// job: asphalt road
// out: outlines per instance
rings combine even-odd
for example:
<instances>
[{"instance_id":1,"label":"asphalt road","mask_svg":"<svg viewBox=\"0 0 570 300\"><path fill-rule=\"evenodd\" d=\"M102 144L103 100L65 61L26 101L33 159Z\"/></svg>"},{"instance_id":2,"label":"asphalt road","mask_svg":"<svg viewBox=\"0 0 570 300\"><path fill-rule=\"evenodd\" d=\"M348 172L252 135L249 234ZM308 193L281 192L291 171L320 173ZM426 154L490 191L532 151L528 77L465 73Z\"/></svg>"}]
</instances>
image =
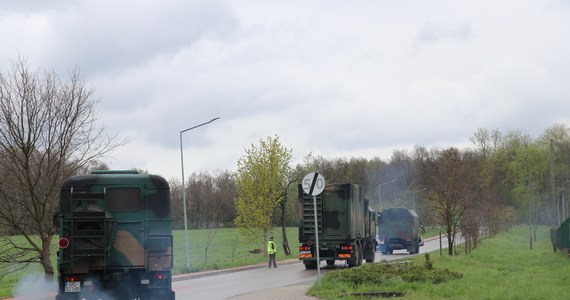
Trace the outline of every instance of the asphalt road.
<instances>
[{"instance_id":1,"label":"asphalt road","mask_svg":"<svg viewBox=\"0 0 570 300\"><path fill-rule=\"evenodd\" d=\"M300 285L312 285L317 279L317 270L306 270L302 263L297 260L290 260L279 264L277 269L271 268L270 270L266 265L261 266L249 267L245 269L237 269L214 272L207 274L200 274L188 275L187 279L184 279L184 275L177 277L177 281L173 285L176 295L176 300L191 299L233 299L240 298L247 299L247 294L252 294L264 290ZM376 261L387 260L393 260L416 256L408 254L405 250L397 250L391 255L383 255L378 252L376 254ZM426 241L424 246L420 248L420 253L415 255L422 255L427 252L439 251L439 240ZM333 266L328 266L324 263L321 263L321 276L331 270L348 267L344 262L339 261ZM443 248L447 248L447 241L443 240Z\"/></svg>"}]
</instances>

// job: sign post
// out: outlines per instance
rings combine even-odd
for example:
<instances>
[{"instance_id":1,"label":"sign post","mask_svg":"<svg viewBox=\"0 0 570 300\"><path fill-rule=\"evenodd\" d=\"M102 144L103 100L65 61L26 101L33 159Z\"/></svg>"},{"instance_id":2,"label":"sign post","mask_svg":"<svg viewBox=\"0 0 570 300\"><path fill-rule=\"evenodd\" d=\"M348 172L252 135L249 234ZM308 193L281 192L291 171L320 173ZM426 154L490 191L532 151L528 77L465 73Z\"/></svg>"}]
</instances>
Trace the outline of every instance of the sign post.
<instances>
[{"instance_id":1,"label":"sign post","mask_svg":"<svg viewBox=\"0 0 570 300\"><path fill-rule=\"evenodd\" d=\"M318 283L319 287L321 284L320 271L320 258L319 247L318 226L316 196L322 193L324 189L325 185L325 181L323 176L317 172L313 172L306 175L303 179L302 186L305 193L313 197L314 221L315 234L316 246L315 250L316 254L317 274Z\"/></svg>"}]
</instances>

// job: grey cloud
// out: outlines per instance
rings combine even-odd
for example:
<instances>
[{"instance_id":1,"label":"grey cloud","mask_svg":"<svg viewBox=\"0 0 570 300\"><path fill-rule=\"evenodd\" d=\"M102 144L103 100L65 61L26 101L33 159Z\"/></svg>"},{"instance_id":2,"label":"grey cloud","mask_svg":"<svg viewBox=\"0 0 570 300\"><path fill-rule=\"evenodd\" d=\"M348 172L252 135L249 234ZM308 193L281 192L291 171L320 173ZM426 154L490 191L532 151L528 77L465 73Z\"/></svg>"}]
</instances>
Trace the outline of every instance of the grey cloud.
<instances>
[{"instance_id":1,"label":"grey cloud","mask_svg":"<svg viewBox=\"0 0 570 300\"><path fill-rule=\"evenodd\" d=\"M58 33L56 44L58 51L52 50L50 61L58 61L60 65L81 64L83 70L89 75L132 67L163 55L170 55L183 48L190 47L202 38L221 38L232 33L236 25L236 21L230 10L220 1L177 1L145 2L133 1L128 5L116 6L114 2L95 2L84 2L82 6L60 12L53 22L54 31Z\"/></svg>"}]
</instances>

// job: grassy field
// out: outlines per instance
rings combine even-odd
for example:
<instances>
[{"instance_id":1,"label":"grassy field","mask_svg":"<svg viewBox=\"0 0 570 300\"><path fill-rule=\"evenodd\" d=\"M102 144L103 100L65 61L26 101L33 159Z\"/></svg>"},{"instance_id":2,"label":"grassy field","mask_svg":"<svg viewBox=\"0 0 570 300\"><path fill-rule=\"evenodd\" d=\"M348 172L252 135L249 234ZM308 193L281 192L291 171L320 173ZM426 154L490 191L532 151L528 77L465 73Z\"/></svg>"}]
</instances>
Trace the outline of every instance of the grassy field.
<instances>
[{"instance_id":1,"label":"grassy field","mask_svg":"<svg viewBox=\"0 0 570 300\"><path fill-rule=\"evenodd\" d=\"M174 240L174 274L220 269L266 262L266 257L261 253L257 254L249 253L255 249L263 249L264 246L259 242L250 242L242 238L234 228L226 228L217 230L188 230L189 244L190 269L186 267L186 245L183 230L178 230L173 232ZM0 280L0 299L11 296L14 288L21 279L31 275L35 278L44 273L38 264L34 264L27 268L18 272L10 274ZM278 247L277 260L296 258L298 257L298 227L286 228L292 254L289 258L284 255L282 247ZM278 246L282 243L282 239L281 228L276 228L273 235ZM56 261L55 252L57 244L55 237L52 246L52 264L56 270ZM208 250L207 260L206 258L207 240L211 240Z\"/></svg>"},{"instance_id":2,"label":"grassy field","mask_svg":"<svg viewBox=\"0 0 570 300\"><path fill-rule=\"evenodd\" d=\"M234 228L225 228L217 230L189 230L190 271L186 267L186 248L184 236L184 231L174 231L174 246L175 264L174 273L183 273L207 270L222 269L239 266L256 264L267 261L262 253L256 254L249 253L256 249L263 250L264 245L259 242L253 242L243 239ZM277 260L294 258L298 257L298 227L287 228L287 234L292 255L288 257L284 255L282 247L278 247ZM273 233L277 246L280 246L282 242L281 228L277 228ZM206 252L207 240L215 234L208 249L208 255L206 261Z\"/></svg>"},{"instance_id":3,"label":"grassy field","mask_svg":"<svg viewBox=\"0 0 570 300\"><path fill-rule=\"evenodd\" d=\"M430 281L414 280L409 281L405 276L396 276L379 281L367 280L365 274L354 275L354 282L347 282L337 276L323 276L321 286L314 286L308 291L313 295L325 299L362 299L354 296L340 296L346 293L355 292L403 292L405 297L398 299L567 299L570 291L567 280L570 273L570 260L558 252L553 253L549 238L549 229L545 227L540 228L533 250L529 250L528 231L527 227L519 226L497 236L486 240L474 251L466 256L461 248L458 256L441 256L436 252L429 256L435 270L447 270L462 274L461 278L453 279L437 284ZM420 256L413 260L415 266L424 266L425 256Z\"/></svg>"}]
</instances>

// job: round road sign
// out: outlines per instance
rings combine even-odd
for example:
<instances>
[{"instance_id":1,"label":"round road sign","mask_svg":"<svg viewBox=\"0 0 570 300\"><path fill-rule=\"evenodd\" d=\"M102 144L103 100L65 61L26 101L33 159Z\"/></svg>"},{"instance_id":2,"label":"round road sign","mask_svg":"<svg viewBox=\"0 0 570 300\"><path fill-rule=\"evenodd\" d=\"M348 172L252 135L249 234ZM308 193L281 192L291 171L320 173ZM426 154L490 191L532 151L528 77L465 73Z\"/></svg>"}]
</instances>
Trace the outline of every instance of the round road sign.
<instances>
[{"instance_id":1,"label":"round road sign","mask_svg":"<svg viewBox=\"0 0 570 300\"><path fill-rule=\"evenodd\" d=\"M325 181L323 176L317 172L313 172L308 174L303 178L302 185L303 189L305 193L311 196L316 196L320 194L324 189L325 185Z\"/></svg>"}]
</instances>

